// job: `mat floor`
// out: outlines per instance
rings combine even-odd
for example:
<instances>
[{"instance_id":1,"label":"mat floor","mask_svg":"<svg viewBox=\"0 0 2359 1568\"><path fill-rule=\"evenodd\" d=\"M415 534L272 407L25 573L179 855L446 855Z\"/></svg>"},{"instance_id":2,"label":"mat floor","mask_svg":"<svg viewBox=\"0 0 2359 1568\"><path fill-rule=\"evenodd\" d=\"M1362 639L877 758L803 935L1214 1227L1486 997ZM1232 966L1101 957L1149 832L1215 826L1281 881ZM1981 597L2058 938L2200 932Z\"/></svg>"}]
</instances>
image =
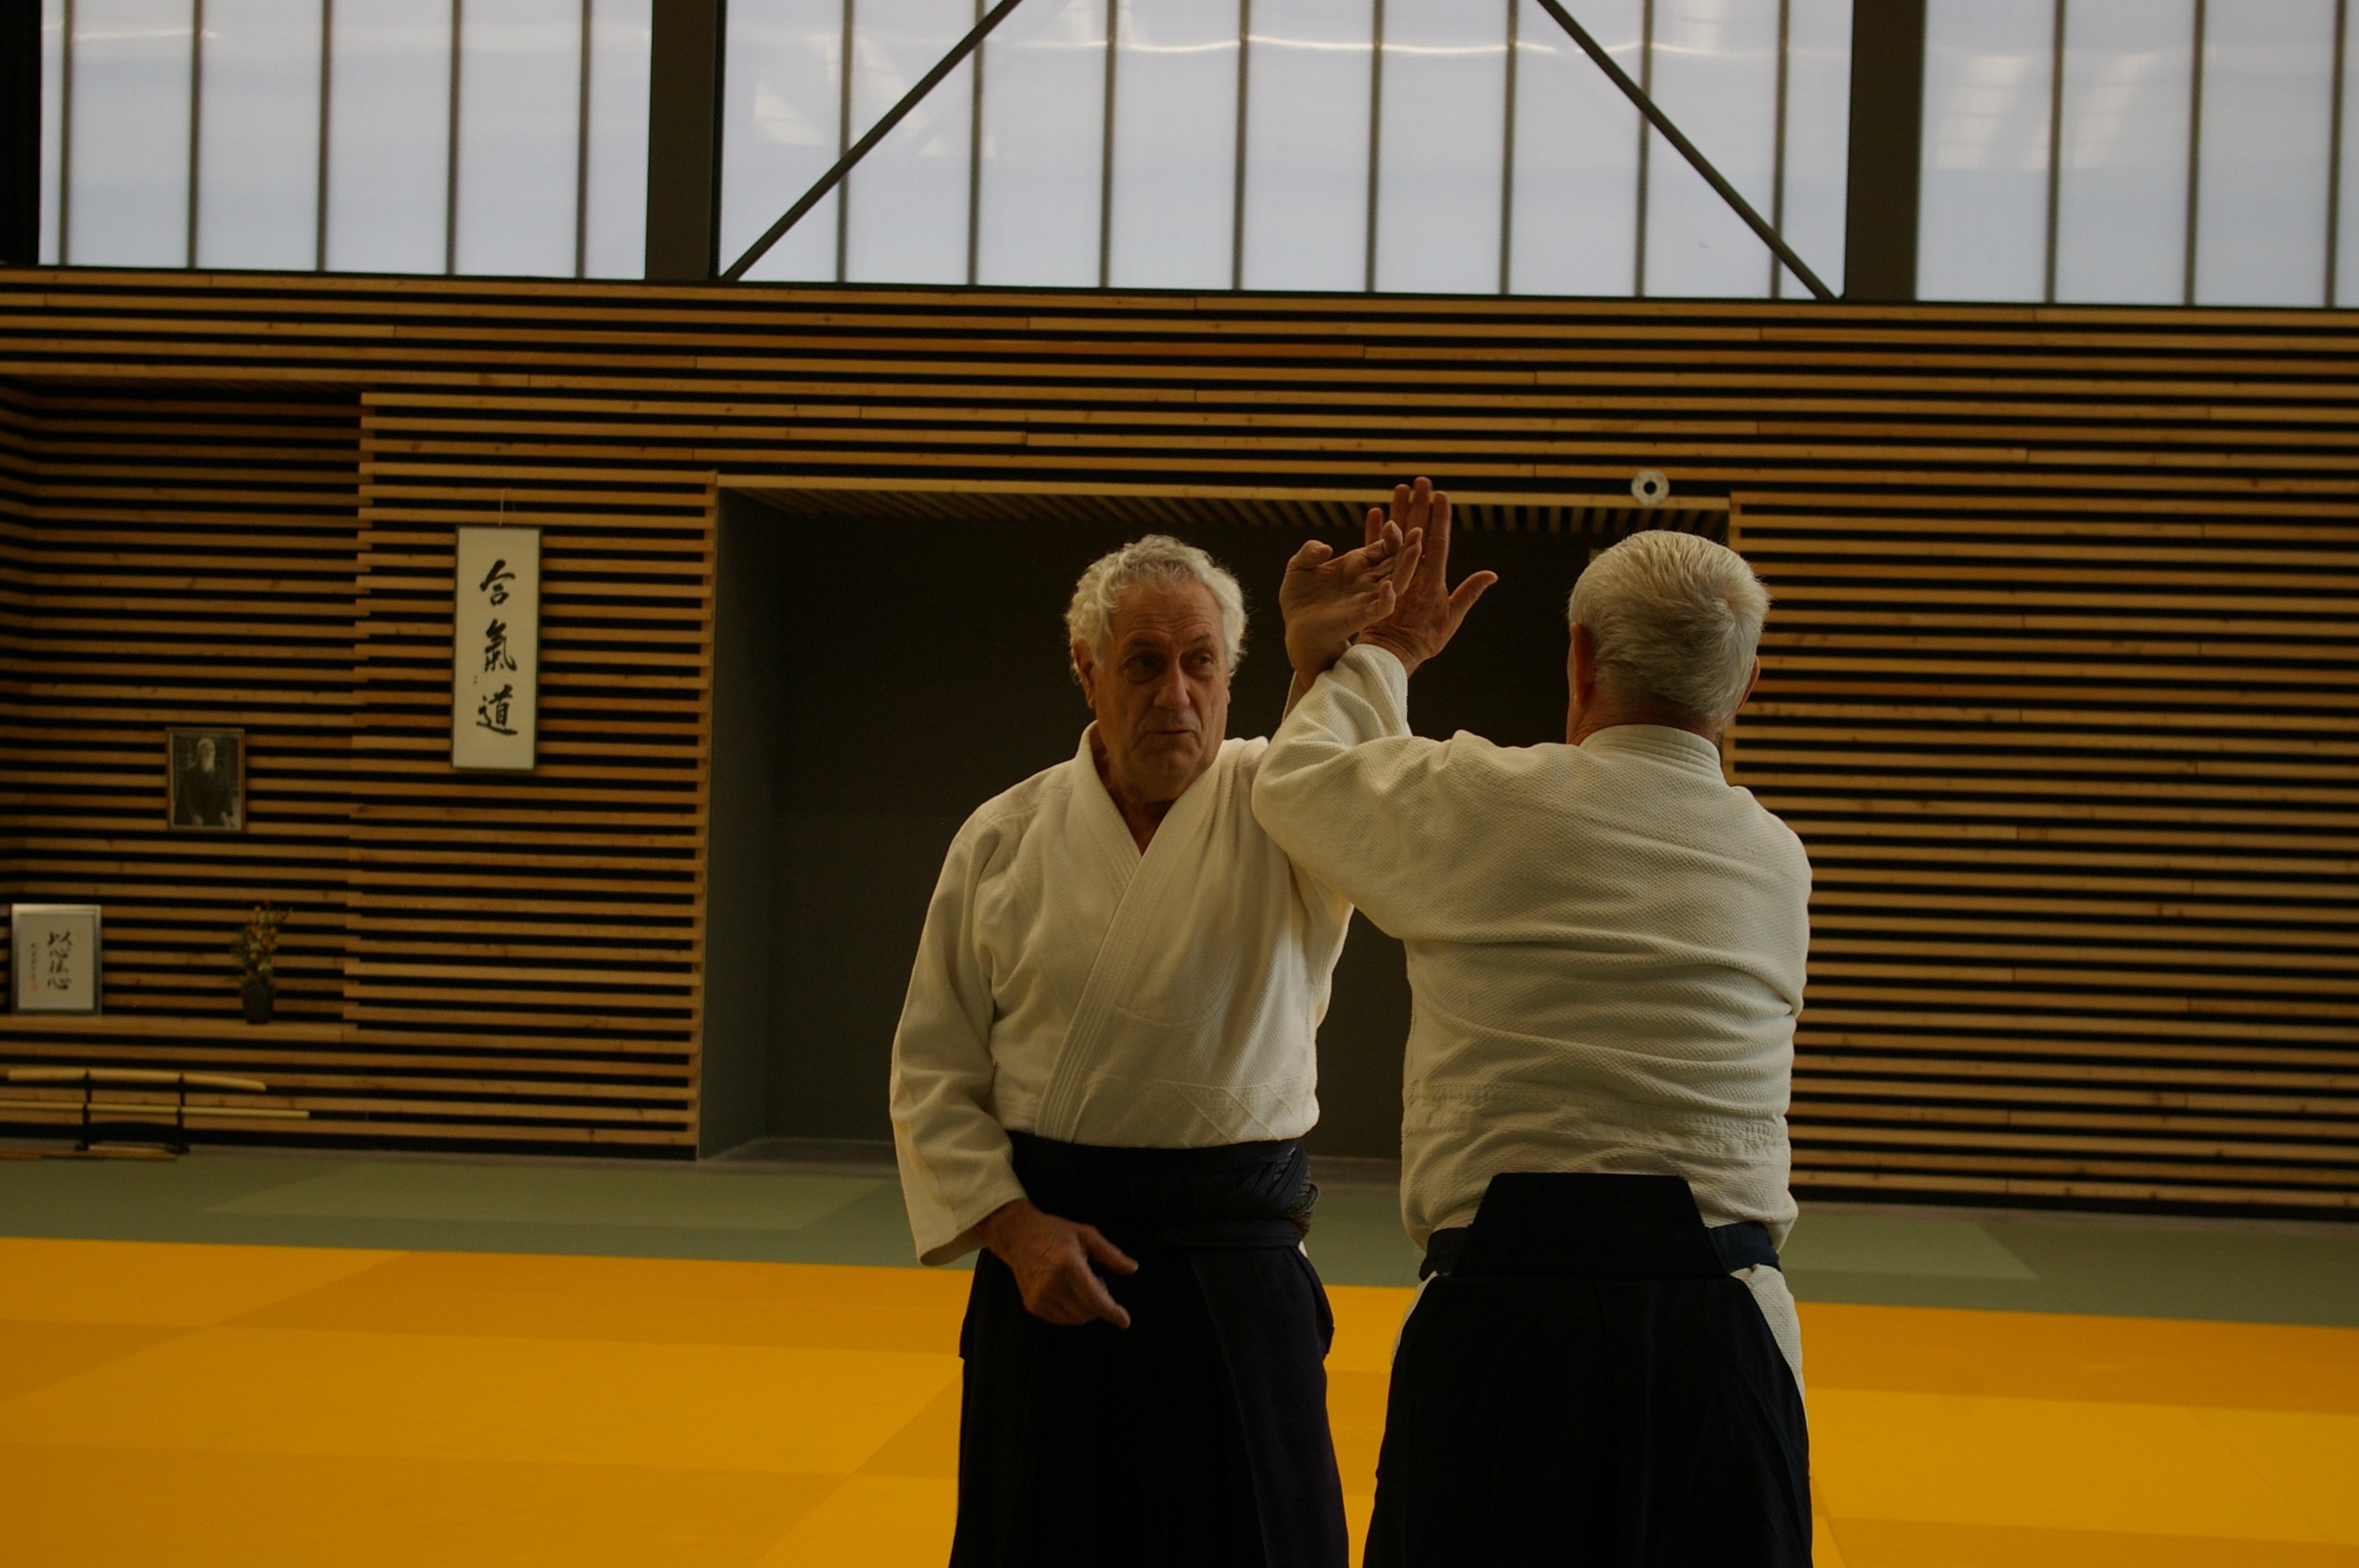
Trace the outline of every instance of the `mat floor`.
<instances>
[{"instance_id":1,"label":"mat floor","mask_svg":"<svg viewBox=\"0 0 2359 1568\"><path fill-rule=\"evenodd\" d=\"M165 1166L0 1162L0 1560L9 1563L940 1564L951 1531L963 1273L908 1268L887 1181L871 1174L208 1155ZM1854 1568L2359 1567L2359 1237L2341 1230L2084 1223L1886 1212L1806 1216L1792 1258L1804 1311L1821 1563ZM1407 1245L1366 1222L1382 1195L1343 1193L1320 1220L1338 1322L1330 1400L1356 1539L1370 1504L1388 1353L1408 1292L1396 1277Z\"/></svg>"}]
</instances>

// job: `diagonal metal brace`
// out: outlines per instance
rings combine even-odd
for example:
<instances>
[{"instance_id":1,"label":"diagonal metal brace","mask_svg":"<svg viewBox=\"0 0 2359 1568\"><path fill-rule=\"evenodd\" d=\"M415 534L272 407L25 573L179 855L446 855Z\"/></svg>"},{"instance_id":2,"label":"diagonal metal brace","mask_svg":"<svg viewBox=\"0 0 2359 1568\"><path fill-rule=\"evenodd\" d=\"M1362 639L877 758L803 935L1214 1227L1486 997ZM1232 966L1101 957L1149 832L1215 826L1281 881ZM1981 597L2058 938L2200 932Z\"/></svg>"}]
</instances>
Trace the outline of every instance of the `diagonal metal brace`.
<instances>
[{"instance_id":1,"label":"diagonal metal brace","mask_svg":"<svg viewBox=\"0 0 2359 1568\"><path fill-rule=\"evenodd\" d=\"M859 162L928 96L933 89L971 55L1021 0L1000 0L951 50L925 75L722 275L723 280L737 281L797 223L842 181Z\"/></svg>"},{"instance_id":2,"label":"diagonal metal brace","mask_svg":"<svg viewBox=\"0 0 2359 1568\"><path fill-rule=\"evenodd\" d=\"M1538 4L1570 35L1649 122L1686 159L1789 270L1808 287L1818 300L1832 303L1836 296L1664 114L1645 91L1616 64L1606 50L1572 16L1558 0L1538 0Z\"/></svg>"},{"instance_id":3,"label":"diagonal metal brace","mask_svg":"<svg viewBox=\"0 0 2359 1568\"><path fill-rule=\"evenodd\" d=\"M857 164L976 49L1022 0L1000 0L954 48L925 75L722 275L725 280L737 281L812 209L841 183ZM1822 301L1834 301L1835 295L1726 179L1558 0L1538 2L1769 248Z\"/></svg>"}]
</instances>

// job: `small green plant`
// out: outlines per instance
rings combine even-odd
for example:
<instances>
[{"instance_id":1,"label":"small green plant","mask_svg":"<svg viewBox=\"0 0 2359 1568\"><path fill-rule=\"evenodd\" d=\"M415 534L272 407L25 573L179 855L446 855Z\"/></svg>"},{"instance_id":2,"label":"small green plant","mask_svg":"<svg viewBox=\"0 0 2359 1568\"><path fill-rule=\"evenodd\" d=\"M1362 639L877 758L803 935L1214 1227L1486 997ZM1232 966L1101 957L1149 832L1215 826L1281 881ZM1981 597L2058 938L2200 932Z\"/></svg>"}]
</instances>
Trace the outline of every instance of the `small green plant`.
<instances>
[{"instance_id":1,"label":"small green plant","mask_svg":"<svg viewBox=\"0 0 2359 1568\"><path fill-rule=\"evenodd\" d=\"M240 986L263 985L275 987L275 955L280 929L288 913L266 902L258 905L233 940L232 952L239 966Z\"/></svg>"}]
</instances>

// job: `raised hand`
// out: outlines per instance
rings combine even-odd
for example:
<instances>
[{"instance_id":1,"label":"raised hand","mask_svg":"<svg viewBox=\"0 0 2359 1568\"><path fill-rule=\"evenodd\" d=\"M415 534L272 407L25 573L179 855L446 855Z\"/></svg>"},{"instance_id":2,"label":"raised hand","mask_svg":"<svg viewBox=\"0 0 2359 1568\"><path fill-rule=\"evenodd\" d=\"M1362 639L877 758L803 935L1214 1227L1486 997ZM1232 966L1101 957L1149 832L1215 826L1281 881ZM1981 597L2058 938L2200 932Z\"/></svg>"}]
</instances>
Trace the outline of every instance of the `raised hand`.
<instances>
[{"instance_id":1,"label":"raised hand","mask_svg":"<svg viewBox=\"0 0 2359 1568\"><path fill-rule=\"evenodd\" d=\"M1334 664L1364 628L1395 612L1401 589L1416 574L1421 549L1421 535L1405 532L1372 509L1366 525L1367 544L1341 555L1322 540L1310 540L1290 559L1279 591L1289 662L1306 687Z\"/></svg>"},{"instance_id":2,"label":"raised hand","mask_svg":"<svg viewBox=\"0 0 2359 1568\"><path fill-rule=\"evenodd\" d=\"M1410 673L1445 647L1477 600L1499 579L1488 570L1472 573L1453 590L1447 586L1451 507L1447 494L1434 490L1427 478L1419 477L1413 485L1397 485L1386 527L1419 534L1422 561L1407 576L1392 611L1360 633L1360 641L1392 651ZM1367 524L1372 534L1383 514L1372 510Z\"/></svg>"}]
</instances>

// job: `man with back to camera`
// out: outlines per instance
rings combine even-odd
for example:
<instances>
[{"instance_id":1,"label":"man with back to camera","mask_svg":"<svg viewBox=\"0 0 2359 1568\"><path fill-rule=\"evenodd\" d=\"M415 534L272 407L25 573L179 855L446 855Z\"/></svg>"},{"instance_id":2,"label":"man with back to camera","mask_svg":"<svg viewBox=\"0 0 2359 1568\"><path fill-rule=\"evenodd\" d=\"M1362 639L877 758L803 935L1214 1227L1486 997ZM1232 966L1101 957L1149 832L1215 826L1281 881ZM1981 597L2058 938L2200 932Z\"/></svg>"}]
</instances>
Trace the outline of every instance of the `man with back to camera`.
<instances>
[{"instance_id":1,"label":"man with back to camera","mask_svg":"<svg viewBox=\"0 0 2359 1568\"><path fill-rule=\"evenodd\" d=\"M1242 651L1245 612L1237 582L1201 550L1153 535L1105 556L1082 574L1067 616L1073 670L1094 717L1073 756L984 805L955 836L930 905L894 1047L891 1107L904 1191L920 1260L941 1265L981 1247L960 1346L964 1360L955 1565L1146 1564L1343 1568L1348 1544L1325 1402L1324 1355L1332 1328L1322 1287L1300 1247L1312 1199L1300 1140L1316 1119L1314 1038L1351 910L1288 861L1253 819L1250 791L1267 741L1224 739L1231 677ZM1364 548L1297 561L1280 600L1317 595L1303 619L1359 624L1391 609L1390 572L1408 547L1397 527L1373 516Z\"/></svg>"},{"instance_id":2,"label":"man with back to camera","mask_svg":"<svg viewBox=\"0 0 2359 1568\"><path fill-rule=\"evenodd\" d=\"M1435 493L1421 551L1394 613L1364 631L1289 622L1288 651L1308 689L1274 738L1254 794L1256 816L1288 855L1405 943L1415 1006L1405 1065L1402 1200L1407 1228L1427 1253L1425 1279L1396 1350L1367 1562L1374 1568L1559 1563L1780 1567L1810 1562L1811 1532L1798 1320L1775 1254L1795 1217L1785 1116L1804 974L1810 864L1791 830L1723 775L1716 740L1752 688L1768 595L1738 555L1695 535L1642 532L1597 556L1571 594L1566 743L1506 749L1462 732L1443 742L1408 734L1409 677L1447 643L1491 574L1447 592L1448 500Z\"/></svg>"}]
</instances>

